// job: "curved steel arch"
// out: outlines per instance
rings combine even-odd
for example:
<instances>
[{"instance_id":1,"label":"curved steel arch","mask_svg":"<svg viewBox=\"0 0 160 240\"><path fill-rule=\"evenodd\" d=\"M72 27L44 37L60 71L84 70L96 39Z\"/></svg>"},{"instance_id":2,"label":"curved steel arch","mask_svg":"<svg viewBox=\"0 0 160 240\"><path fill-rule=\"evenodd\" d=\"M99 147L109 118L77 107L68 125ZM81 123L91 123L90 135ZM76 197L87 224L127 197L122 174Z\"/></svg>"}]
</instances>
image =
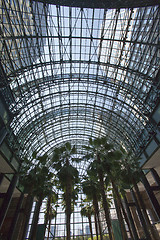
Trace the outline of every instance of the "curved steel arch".
<instances>
[{"instance_id":1,"label":"curved steel arch","mask_svg":"<svg viewBox=\"0 0 160 240\"><path fill-rule=\"evenodd\" d=\"M115 69L119 69L123 71L126 71L132 74L138 75L139 76L143 78L141 79L145 79L150 81L154 81L154 78L139 71L131 68L119 65L108 63L110 62L105 63L107 62L94 61L88 60L90 61L82 60L65 60L67 61L62 60L60 61L52 61L41 63L29 65L25 67L21 68L20 68L16 70L12 73L12 71L8 76L9 78L13 77L18 76L22 74L22 72L25 72L31 70L37 69L42 67L46 67L48 64L48 66L52 64L53 65L78 64L84 64L88 65L88 64L92 65L96 65L106 67L111 67ZM158 44L154 45L157 46L157 45ZM139 44L141 44L140 42Z\"/></svg>"},{"instance_id":2,"label":"curved steel arch","mask_svg":"<svg viewBox=\"0 0 160 240\"><path fill-rule=\"evenodd\" d=\"M103 88L103 92L97 93L100 95L105 95L105 91L109 90L109 89L113 91L119 91L122 98L123 99L119 99L118 100L116 96L111 98L116 99L117 99L117 103L118 102L124 102L123 97L126 96L126 100L130 101L130 107L133 108L132 105L134 105L134 101L136 101L136 105L138 106L137 110L135 109L134 108L135 113L138 110L140 115L143 114L142 108L148 109L152 110L152 106L149 101L144 101L145 99L143 98L149 98L149 96L152 96L152 102L157 100L158 96L158 89L152 87L153 85L145 82L145 84L138 86L137 86L117 80L112 79L100 76L87 74L89 75L87 75L81 74L80 76L77 74L73 74L72 76L68 75L62 75L40 79L36 79L36 84L35 86L34 81L30 82L28 82L27 86L23 84L23 85L19 86L21 87L21 91L23 91L24 97L26 94L26 99L28 94L27 89L28 88L32 89L33 93L37 88L37 84L40 91L44 91L49 88L47 87L53 87L58 88L60 84L63 88L63 84L65 84L66 88L67 89L61 90L61 94L69 93L69 91L73 94L76 90L77 92L77 87L72 91L68 89L68 85L67 87L66 84L70 84L70 80L71 76L73 81L74 79L74 84L79 84L80 86L84 84L84 89L81 90L80 93L85 93L85 84L88 84L86 80L89 80L89 83L94 85L96 86L97 84ZM16 96L20 96L19 89L20 88L14 88L13 90L16 95ZM51 97L52 93L53 92L48 92L43 98ZM23 107L27 106L28 104L32 104L34 107L34 102L31 101L24 105ZM54 97L60 95L59 91L55 92L54 93ZM94 94L95 92L90 90L90 94ZM109 96L106 95L106 98L110 99L109 98ZM128 103L125 104L129 107ZM81 80L79 82L79 76ZM57 82L54 82L56 78ZM40 100L40 95L39 98Z\"/></svg>"},{"instance_id":3,"label":"curved steel arch","mask_svg":"<svg viewBox=\"0 0 160 240\"><path fill-rule=\"evenodd\" d=\"M0 6L0 15L6 20L1 23L2 40L0 47L2 54L1 64L5 73L0 82L2 95L9 89L13 100L9 102L4 95L10 111L17 114L11 124L12 129L22 147L26 144L26 150L32 151L36 148L45 150L46 142L42 145L38 143L38 130L40 129L39 141L50 138L52 143L57 139L58 143L68 138L71 142L78 142L79 132L84 139L98 136L98 131L94 128L94 124L98 124L105 129L105 133L111 132L110 137L111 141L123 142L127 149L132 148L137 154L140 150L141 143L146 144L151 132L155 129L148 117L152 112L159 97L159 84L155 79L158 69L157 52L159 37L159 10L157 6L132 9L99 9L71 8L46 4L47 1L26 1L22 7L18 0L13 5L3 0L4 7ZM73 139L75 128L77 131L76 140ZM83 132L79 121L86 131ZM50 128L55 135L51 136ZM27 16L28 22L24 21ZM139 2L134 1L134 5ZM82 116L84 119L82 125Z\"/></svg>"},{"instance_id":4,"label":"curved steel arch","mask_svg":"<svg viewBox=\"0 0 160 240\"><path fill-rule=\"evenodd\" d=\"M92 125L94 121L98 128L106 128L106 134L108 130L113 133L113 136L117 134L119 141L123 141L129 149L133 148L134 151L139 149L136 145L137 139L137 134L140 133L140 125L138 130L133 128L132 123L127 123L128 119L124 118L124 116L119 116L118 124L116 124L118 115L117 113L113 113L112 121L108 127L107 123L107 119L105 119L105 115L110 112L108 111L102 115L100 120L100 113L102 112L101 108L96 110L93 106L88 106L87 112L82 108L81 113L85 112L85 121L84 118L84 114L78 117L78 122L79 120L83 126L87 125L88 129L89 128L88 124ZM42 115L41 117L35 116L35 122L31 119L23 126L20 133L16 133L19 138L25 138L24 145L29 141L33 144L32 141L33 141L35 146L34 139L37 139L40 134L42 138L48 138L47 129L52 129L52 137L56 140L58 130L60 135L59 137L63 137L61 130L65 134L67 127L62 126L61 125L61 118L63 118L62 124L65 125L68 121L68 116L69 110L68 105L64 105L62 110L57 111L58 115L58 119L57 117L54 122L49 120L53 118L53 110L46 115ZM77 109L75 108L72 113L70 109L70 123L68 127L70 127L70 132L73 132L72 123L76 123L77 119ZM80 125L78 123L74 126L75 130L77 128L78 133ZM94 118L89 114L95 113ZM124 132L121 131L122 126L124 126ZM90 131L90 138L94 131ZM56 128L57 126L61 126L57 130ZM64 112L61 116L61 111ZM144 127L141 126L142 131ZM113 140L112 136L109 137ZM46 133L43 133L44 129ZM123 137L124 134L127 137ZM33 137L30 136L33 135ZM102 132L104 135L103 131Z\"/></svg>"},{"instance_id":5,"label":"curved steel arch","mask_svg":"<svg viewBox=\"0 0 160 240\"><path fill-rule=\"evenodd\" d=\"M78 155L82 155L83 156L85 154L86 150L83 150L82 152L82 145L84 145L85 141L87 145L88 141L88 137L89 139L91 137L89 130L88 129L88 134L86 133L87 131L83 134L80 133L76 135L73 133L69 135L68 134L64 132L63 138L61 137L59 137L51 139L50 140L47 144L51 148L47 149L46 148L46 144L41 145L43 144L42 143L38 145L36 141L35 143L33 139L32 145L27 146L24 153L25 154L29 155L27 152L27 150L32 151L34 150L33 146L33 144L35 148L36 148L39 153L47 153L49 157L52 155L52 151L54 151L54 148L58 146L67 141L71 142L72 145L75 141L76 142L77 152ZM113 141L116 147L119 145L119 141L114 139L114 134L112 138L112 136L110 137L111 141ZM96 131L94 131L94 133L92 136L93 137L97 137L99 133L98 130ZM77 140L79 140L79 142L82 137L81 144L77 144ZM44 139L43 136L42 139ZM50 154L48 153L51 152ZM70 135L70 139L69 137ZM83 137L85 138L82 138Z\"/></svg>"},{"instance_id":6,"label":"curved steel arch","mask_svg":"<svg viewBox=\"0 0 160 240\"><path fill-rule=\"evenodd\" d=\"M34 1L52 4L64 6L74 7L87 8L102 8L106 9L107 8L127 8L138 7L142 7L158 5L159 3L159 1L157 0L153 0L152 2L149 0L142 0L144 1L138 0L134 1L126 0L111 0L113 1L106 0L102 0L99 2L98 2L95 0L58 0L34 0Z\"/></svg>"}]
</instances>

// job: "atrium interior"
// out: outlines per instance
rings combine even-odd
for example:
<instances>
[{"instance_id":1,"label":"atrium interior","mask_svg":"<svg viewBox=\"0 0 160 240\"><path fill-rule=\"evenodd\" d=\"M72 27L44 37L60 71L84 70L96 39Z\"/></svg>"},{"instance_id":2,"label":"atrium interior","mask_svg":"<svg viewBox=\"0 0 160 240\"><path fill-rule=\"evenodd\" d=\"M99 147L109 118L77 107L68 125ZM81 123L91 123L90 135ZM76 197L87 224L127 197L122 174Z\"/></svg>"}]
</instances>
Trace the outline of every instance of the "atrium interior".
<instances>
[{"instance_id":1,"label":"atrium interior","mask_svg":"<svg viewBox=\"0 0 160 240\"><path fill-rule=\"evenodd\" d=\"M0 176L0 240L25 240L61 239L90 240L96 239L125 240L137 240L141 239L154 240L160 239L160 75L159 67L160 51L160 18L159 1L137 0L111 1L55 0L1 0L0 5ZM103 200L103 196L99 197L96 211L94 200L90 200L84 185L89 179L88 174L93 175L92 180L97 177L96 185L101 189L101 172L103 174L102 180L104 184L106 204L109 208L108 212L109 220L107 219ZM109 150L108 156L114 155L118 163L107 165L108 172L102 166L99 174L100 165L93 164L94 160L106 152L101 146L97 147L97 142L106 139ZM70 220L66 216L69 209L67 203L67 196L69 178L66 172L75 172L72 184L72 196ZM129 167L135 181L131 182L128 176L123 183L123 192L120 183L126 165ZM92 206L91 225L87 214L82 211L87 206ZM48 190L52 183L54 199L49 198ZM40 189L40 185L44 177L49 183ZM62 173L61 169L67 165L69 159L70 169ZM96 147L96 157L90 154ZM43 169L43 174L39 177L38 172ZM66 155L66 163L61 162ZM110 177L112 183L106 183ZM34 171L35 175L28 175ZM135 166L128 165L134 162ZM52 211L49 215L49 206ZM38 184L39 189L34 190Z\"/></svg>"}]
</instances>

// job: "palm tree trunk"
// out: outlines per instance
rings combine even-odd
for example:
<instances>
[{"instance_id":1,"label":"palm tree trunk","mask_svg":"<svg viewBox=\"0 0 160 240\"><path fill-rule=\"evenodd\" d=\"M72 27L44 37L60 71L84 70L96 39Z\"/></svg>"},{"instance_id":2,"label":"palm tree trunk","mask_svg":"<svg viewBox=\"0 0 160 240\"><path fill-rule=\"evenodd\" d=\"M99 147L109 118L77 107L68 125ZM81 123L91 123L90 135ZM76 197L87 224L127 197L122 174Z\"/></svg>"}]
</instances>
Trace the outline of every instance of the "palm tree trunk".
<instances>
[{"instance_id":1,"label":"palm tree trunk","mask_svg":"<svg viewBox=\"0 0 160 240\"><path fill-rule=\"evenodd\" d=\"M99 210L97 198L95 194L93 196L93 204L97 219L99 228L100 240L103 240L102 232L100 220L99 215Z\"/></svg>"},{"instance_id":2,"label":"palm tree trunk","mask_svg":"<svg viewBox=\"0 0 160 240\"><path fill-rule=\"evenodd\" d=\"M26 199L26 201L24 209L24 215L21 226L18 236L18 239L24 240L25 239L28 227L28 225L29 221L32 208L33 202L33 196L29 193Z\"/></svg>"},{"instance_id":3,"label":"palm tree trunk","mask_svg":"<svg viewBox=\"0 0 160 240\"><path fill-rule=\"evenodd\" d=\"M47 240L49 240L50 229L51 225L51 219L49 219L48 229L48 233Z\"/></svg>"},{"instance_id":4,"label":"palm tree trunk","mask_svg":"<svg viewBox=\"0 0 160 240\"><path fill-rule=\"evenodd\" d=\"M122 216L121 209L118 202L116 197L115 196L114 201L117 214L120 227L120 230L122 237L123 240L127 240L128 238L124 223L123 217Z\"/></svg>"},{"instance_id":5,"label":"palm tree trunk","mask_svg":"<svg viewBox=\"0 0 160 240\"><path fill-rule=\"evenodd\" d=\"M111 178L112 185L114 190L114 194L115 194L117 201L118 204L120 209L122 209L123 214L129 230L130 234L132 239L134 239L134 237L132 233L132 231L130 227L130 222L129 224L128 218L123 206L119 192L117 187L114 183L113 179Z\"/></svg>"},{"instance_id":6,"label":"palm tree trunk","mask_svg":"<svg viewBox=\"0 0 160 240\"><path fill-rule=\"evenodd\" d=\"M68 177L66 181L67 181L66 186L66 220L67 236L67 240L70 240L70 226L71 210L71 197L72 189L72 185L70 177Z\"/></svg>"},{"instance_id":7,"label":"palm tree trunk","mask_svg":"<svg viewBox=\"0 0 160 240\"><path fill-rule=\"evenodd\" d=\"M127 233L126 231L124 222L121 211L121 202L119 194L118 189L113 180L111 176L111 181L113 188L113 195L116 196L115 201L115 206L117 203L117 207L116 208L119 221L121 227L122 237L124 240L128 239Z\"/></svg>"},{"instance_id":8,"label":"palm tree trunk","mask_svg":"<svg viewBox=\"0 0 160 240\"><path fill-rule=\"evenodd\" d=\"M147 226L150 231L153 240L157 240L159 239L159 235L154 229L150 222L148 215L146 211L145 204L140 194L139 188L138 187L134 178L133 178L132 182L136 192L137 199L141 209L142 209L142 212L146 221Z\"/></svg>"},{"instance_id":9,"label":"palm tree trunk","mask_svg":"<svg viewBox=\"0 0 160 240\"><path fill-rule=\"evenodd\" d=\"M109 236L110 240L114 240L114 236L112 227L111 222L109 209L107 200L106 199L105 191L104 188L104 184L103 175L102 171L98 171L98 174L100 182L100 189L102 198L102 202L105 215L107 225L108 229ZM97 158L98 163L100 163L100 159L98 155Z\"/></svg>"},{"instance_id":10,"label":"palm tree trunk","mask_svg":"<svg viewBox=\"0 0 160 240\"><path fill-rule=\"evenodd\" d=\"M70 219L71 213L70 215L69 211L67 211L67 216L66 217L67 219L66 220L67 234L67 238L65 239L70 240Z\"/></svg>"},{"instance_id":11,"label":"palm tree trunk","mask_svg":"<svg viewBox=\"0 0 160 240\"><path fill-rule=\"evenodd\" d=\"M93 240L93 235L92 228L91 217L92 216L88 215L89 225L90 230L91 238Z\"/></svg>"},{"instance_id":12,"label":"palm tree trunk","mask_svg":"<svg viewBox=\"0 0 160 240\"><path fill-rule=\"evenodd\" d=\"M52 198L48 197L47 202L47 209L46 216L44 224L45 224L45 228L46 230L47 226L49 218L50 205L51 199ZM45 233L44 232L44 234L45 234ZM45 239L45 236L44 237Z\"/></svg>"},{"instance_id":13,"label":"palm tree trunk","mask_svg":"<svg viewBox=\"0 0 160 240\"><path fill-rule=\"evenodd\" d=\"M55 224L54 231L54 238L55 240L56 230L56 216L55 218L55 222L54 226ZM57 212L57 209L56 210Z\"/></svg>"},{"instance_id":14,"label":"palm tree trunk","mask_svg":"<svg viewBox=\"0 0 160 240\"><path fill-rule=\"evenodd\" d=\"M36 240L37 227L38 223L39 216L40 210L42 203L42 199L39 199L37 203L36 204L35 210L33 218L33 222L31 226L30 234L29 239L32 240Z\"/></svg>"},{"instance_id":15,"label":"palm tree trunk","mask_svg":"<svg viewBox=\"0 0 160 240\"><path fill-rule=\"evenodd\" d=\"M102 179L100 179L101 192L102 198L103 209L104 209L106 221L108 229L109 236L110 240L114 240L114 236L112 227L111 222L109 209L107 199L106 201L106 197L104 189L104 181L103 183Z\"/></svg>"},{"instance_id":16,"label":"palm tree trunk","mask_svg":"<svg viewBox=\"0 0 160 240\"><path fill-rule=\"evenodd\" d=\"M118 191L118 196L116 197L120 200L118 200L120 204L121 210L122 208L123 215L127 224L128 228L130 233L131 239L135 239L134 238L130 224L126 213L124 207L122 203L121 198L119 194L119 193Z\"/></svg>"},{"instance_id":17,"label":"palm tree trunk","mask_svg":"<svg viewBox=\"0 0 160 240\"><path fill-rule=\"evenodd\" d=\"M94 215L95 223L95 227L97 240L98 240L98 228L97 219L96 212L94 210ZM95 209L95 208L94 207L94 209Z\"/></svg>"}]
</instances>

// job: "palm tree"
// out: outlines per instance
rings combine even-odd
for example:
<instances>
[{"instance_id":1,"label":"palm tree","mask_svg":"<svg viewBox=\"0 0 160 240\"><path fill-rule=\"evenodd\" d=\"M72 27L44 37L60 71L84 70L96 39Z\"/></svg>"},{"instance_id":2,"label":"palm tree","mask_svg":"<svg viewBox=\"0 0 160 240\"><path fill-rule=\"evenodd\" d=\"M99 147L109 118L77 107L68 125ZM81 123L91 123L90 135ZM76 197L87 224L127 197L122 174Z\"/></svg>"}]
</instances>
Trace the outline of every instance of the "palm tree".
<instances>
[{"instance_id":1,"label":"palm tree","mask_svg":"<svg viewBox=\"0 0 160 240\"><path fill-rule=\"evenodd\" d=\"M51 226L51 222L53 218L54 220L55 216L56 218L57 212L52 206L52 210L51 208L49 213L49 217L48 221L49 219L48 228L48 233L47 240L49 239L50 230ZM54 237L55 237L55 236L54 235Z\"/></svg>"},{"instance_id":2,"label":"palm tree","mask_svg":"<svg viewBox=\"0 0 160 240\"><path fill-rule=\"evenodd\" d=\"M30 233L29 239L34 240L36 240L37 227L38 223L39 216L40 210L42 203L43 199L47 196L48 193L47 192L45 193L44 194L43 189L41 195L35 197L37 198L37 199L35 208L32 222ZM52 188L49 190L52 191Z\"/></svg>"},{"instance_id":3,"label":"palm tree","mask_svg":"<svg viewBox=\"0 0 160 240\"><path fill-rule=\"evenodd\" d=\"M46 154L42 156L38 156L37 152L33 152L31 161L29 161L26 157L24 160L23 164L21 168L20 173L21 179L20 177L20 182L24 187L26 193L28 193L26 204L26 211L28 211L28 200L30 201L31 198L36 197L37 200L35 212L33 219L33 222L30 233L30 239L35 239L36 237L36 233L38 221L39 213L42 202L42 201L46 196L52 192L52 185L51 181L53 177L53 173L50 172L47 166L47 158L48 158ZM24 239L26 232L26 228L24 227L23 236ZM29 220L29 217L27 217L25 225L26 227ZM28 212L25 213L28 214Z\"/></svg>"},{"instance_id":4,"label":"palm tree","mask_svg":"<svg viewBox=\"0 0 160 240\"><path fill-rule=\"evenodd\" d=\"M68 142L62 146L58 148L55 149L53 153L52 163L53 163L52 167L57 171L57 182L61 190L64 191L65 210L66 216L67 239L68 240L70 240L70 219L72 211L72 198L75 187L75 186L79 181L79 174L76 168L72 166L72 162L76 161L77 163L80 160L75 158L76 150L75 146L71 147L71 144Z\"/></svg>"},{"instance_id":5,"label":"palm tree","mask_svg":"<svg viewBox=\"0 0 160 240\"><path fill-rule=\"evenodd\" d=\"M93 201L94 210L95 214L95 221L96 235L98 240L98 229L99 226L99 230L100 238L101 240L103 239L101 225L99 213L99 210L98 201L100 201L100 197L99 186L97 182L97 178L96 181L94 177L91 177L87 176L89 177L84 177L84 181L82 182L82 186L84 194L88 197L86 198ZM97 228L97 223L98 221L98 226Z\"/></svg>"},{"instance_id":6,"label":"palm tree","mask_svg":"<svg viewBox=\"0 0 160 240\"><path fill-rule=\"evenodd\" d=\"M30 232L30 238L28 238L32 240L36 239L36 235L38 222L39 214L43 199L53 194L53 192L52 187L53 189L52 180L51 182L53 174L49 175L45 174L45 176L41 173L38 178L39 186L35 189L34 194L37 199L36 207L33 219L33 221Z\"/></svg>"},{"instance_id":7,"label":"palm tree","mask_svg":"<svg viewBox=\"0 0 160 240\"><path fill-rule=\"evenodd\" d=\"M91 217L94 213L94 210L93 205L88 204L81 209L81 214L82 216L86 216L88 218L90 231L91 237L92 240L93 240L93 235L92 228Z\"/></svg>"},{"instance_id":8,"label":"palm tree","mask_svg":"<svg viewBox=\"0 0 160 240\"><path fill-rule=\"evenodd\" d=\"M103 197L103 206L106 206L105 201L105 191L104 179L108 178L107 179L107 184L111 183L112 185L113 190L113 195L115 199L117 213L120 225L121 225L121 230L123 239L127 239L127 235L124 222L121 210L122 211L128 225L129 227L129 221L128 223L127 217L123 208L119 191L119 185L121 188L121 184L122 179L120 178L122 169L125 167L121 166L125 156L125 152L122 146L119 150L115 150L113 145L112 144L108 144L107 139L106 137L102 138L99 138L94 140L90 140L90 142L91 148L89 145L89 147L92 151L91 150L91 155L94 160L90 165L89 169L92 173L97 172L97 174L100 180L101 186L101 193ZM106 222L110 220L109 219L106 215ZM105 212L109 210L104 208ZM93 155L93 152L97 153Z\"/></svg>"},{"instance_id":9,"label":"palm tree","mask_svg":"<svg viewBox=\"0 0 160 240\"><path fill-rule=\"evenodd\" d=\"M128 238L122 214L122 210L127 223L128 222L126 218L125 211L124 213L123 208L121 200L121 196L119 192L120 180L120 174L122 166L122 162L121 164L122 158L122 153L121 155L120 151L115 151L113 150L109 152L109 154L107 153L104 159L102 157L102 168L103 168L105 173L107 173L105 177L106 178L105 182L111 183L112 187L113 197L115 203L117 214L121 228L122 237L124 240Z\"/></svg>"},{"instance_id":10,"label":"palm tree","mask_svg":"<svg viewBox=\"0 0 160 240\"><path fill-rule=\"evenodd\" d=\"M120 159L122 155L119 151L115 151L113 148L113 145L108 143L106 137L102 137L104 138L97 138L93 140L90 137L89 142L89 146L84 146L84 148L89 152L83 157L87 160L93 160L88 169L88 172L92 175L98 174L100 189L102 198L102 202L105 214L106 221L108 229L110 240L114 239L114 236L111 222L110 215L109 206L106 198L104 178L106 173L108 173L108 172L113 164L113 162L112 164L113 159L118 160Z\"/></svg>"},{"instance_id":11,"label":"palm tree","mask_svg":"<svg viewBox=\"0 0 160 240\"><path fill-rule=\"evenodd\" d=\"M147 228L145 220L143 226L147 239L151 239L150 234L148 230L149 228L154 240L155 239L158 239L156 233L152 227L149 220L147 213L144 207L145 206L143 201L140 197L140 195L138 187L136 183L140 180L141 172L138 159L132 157L131 152L130 153L126 153L126 151L121 147L120 149L123 155L123 157L121 157L120 161L117 161L113 156L112 160L112 164L108 164L106 160L107 168L107 172L113 187L113 192L115 196L115 200L117 201L118 205L118 209L120 218L122 219L121 212L122 209L126 222L130 230L131 235L132 235L132 231L131 231L127 217L123 208L123 206L121 200L121 192L125 193L124 189L129 186L133 185L136 191L140 206L142 210L147 222L148 222L148 226ZM126 233L123 222L124 221L120 220L121 227L123 239L126 239ZM135 177L136 175L136 179L135 181Z\"/></svg>"},{"instance_id":12,"label":"palm tree","mask_svg":"<svg viewBox=\"0 0 160 240\"><path fill-rule=\"evenodd\" d=\"M48 235L47 240L49 237L50 228L51 224L51 220L55 218L57 214L57 212L53 207L54 204L54 207L58 199L58 194L56 192L52 192L51 195L48 196L46 205L45 218L45 230L47 226L48 223Z\"/></svg>"},{"instance_id":13,"label":"palm tree","mask_svg":"<svg viewBox=\"0 0 160 240\"><path fill-rule=\"evenodd\" d=\"M151 234L153 239L158 240L159 238L158 234L154 228L152 226L147 213L146 211L145 204L140 194L139 188L138 187L137 182L139 182L141 178L141 171L142 171L139 165L139 159L132 157L131 153L125 153L125 157L122 162L122 168L120 177L122 184L122 186L128 184L128 186L133 186L135 190L138 201L138 202L143 213L145 219L143 228L145 229L145 234L148 235L148 239L152 238L149 235Z\"/></svg>"}]
</instances>

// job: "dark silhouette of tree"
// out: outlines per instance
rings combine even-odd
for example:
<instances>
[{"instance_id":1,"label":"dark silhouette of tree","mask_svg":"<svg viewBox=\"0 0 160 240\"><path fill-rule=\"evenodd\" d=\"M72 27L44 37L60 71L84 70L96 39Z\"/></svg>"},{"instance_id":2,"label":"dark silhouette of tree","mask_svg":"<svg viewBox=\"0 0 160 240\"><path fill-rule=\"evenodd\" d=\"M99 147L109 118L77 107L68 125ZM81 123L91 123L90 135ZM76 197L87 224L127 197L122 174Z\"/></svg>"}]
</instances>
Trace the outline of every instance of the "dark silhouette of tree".
<instances>
[{"instance_id":1,"label":"dark silhouette of tree","mask_svg":"<svg viewBox=\"0 0 160 240\"><path fill-rule=\"evenodd\" d=\"M57 178L57 184L62 191L64 192L63 197L65 206L66 220L67 236L67 240L70 240L70 219L72 211L72 199L73 199L75 195L74 194L76 184L79 182L79 174L77 170L72 164L73 162L77 162L80 160L75 158L76 153L76 149L74 145L73 148L69 142L67 142L62 146L58 148L54 149L54 151L52 161L53 165L52 166L57 172L56 176Z\"/></svg>"}]
</instances>

